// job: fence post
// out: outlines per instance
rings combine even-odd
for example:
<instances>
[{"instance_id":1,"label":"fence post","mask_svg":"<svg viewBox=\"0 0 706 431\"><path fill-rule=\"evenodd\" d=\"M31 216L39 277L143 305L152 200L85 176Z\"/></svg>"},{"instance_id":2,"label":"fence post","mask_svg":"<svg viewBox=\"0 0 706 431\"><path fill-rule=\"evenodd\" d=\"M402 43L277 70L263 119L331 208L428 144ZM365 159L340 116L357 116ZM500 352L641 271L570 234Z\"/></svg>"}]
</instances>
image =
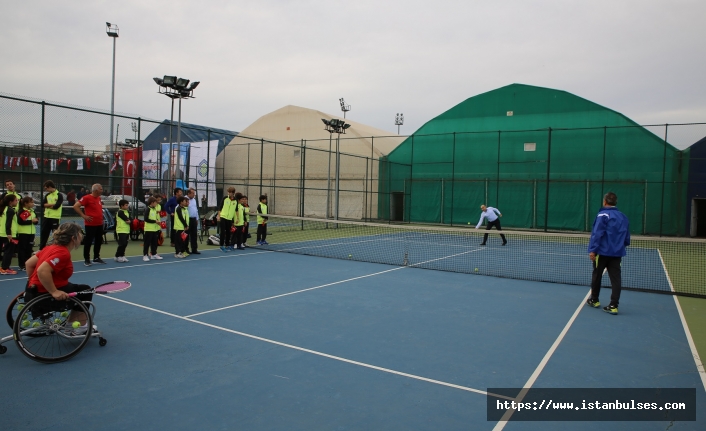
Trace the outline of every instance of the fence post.
<instances>
[{"instance_id":1,"label":"fence post","mask_svg":"<svg viewBox=\"0 0 706 431\"><path fill-rule=\"evenodd\" d=\"M666 177L666 168L667 148L668 124L665 124L664 146L663 161L662 189L661 196L660 218L659 233L660 238L663 232L663 227L664 205L665 185Z\"/></svg>"},{"instance_id":2,"label":"fence post","mask_svg":"<svg viewBox=\"0 0 706 431\"><path fill-rule=\"evenodd\" d=\"M45 101L41 101L41 132L40 155L39 165L40 169L40 202L44 202L44 161L45 139L45 115L46 105ZM44 207L42 207L41 215L40 220L40 226L42 226L44 222Z\"/></svg>"},{"instance_id":3,"label":"fence post","mask_svg":"<svg viewBox=\"0 0 706 431\"><path fill-rule=\"evenodd\" d=\"M498 137L497 160L497 165L496 182L497 186L496 191L496 196L495 207L499 207L499 199L500 177L500 170L501 158L500 160L501 155L500 151L501 143L501 131L498 131ZM487 198L486 200L486 205L488 205Z\"/></svg>"},{"instance_id":4,"label":"fence post","mask_svg":"<svg viewBox=\"0 0 706 431\"><path fill-rule=\"evenodd\" d=\"M547 164L546 188L545 199L545 216L544 231L546 232L548 229L548 213L549 201L550 179L550 173L551 151L551 145L552 131L551 126L548 130L548 141Z\"/></svg>"},{"instance_id":5,"label":"fence post","mask_svg":"<svg viewBox=\"0 0 706 431\"><path fill-rule=\"evenodd\" d=\"M261 138L261 147L260 168L260 186L259 195L263 195L263 169L264 149L264 140L265 139Z\"/></svg>"},{"instance_id":6,"label":"fence post","mask_svg":"<svg viewBox=\"0 0 706 431\"><path fill-rule=\"evenodd\" d=\"M605 188L604 184L605 180L605 166L606 154L607 132L607 128L608 127L604 126L603 145L603 153L602 168L601 189L601 198L605 193Z\"/></svg>"},{"instance_id":7,"label":"fence post","mask_svg":"<svg viewBox=\"0 0 706 431\"><path fill-rule=\"evenodd\" d=\"M137 156L138 160L138 165L134 187L135 195L139 195L144 196L142 192L144 188L143 183L143 143L141 137L141 119L142 118L138 117L137 136L137 140L138 152ZM139 215L138 206L138 196L133 196L133 200L135 203L134 208L134 212L136 218Z\"/></svg>"},{"instance_id":8,"label":"fence post","mask_svg":"<svg viewBox=\"0 0 706 431\"><path fill-rule=\"evenodd\" d=\"M411 146L411 152L410 175L410 191L409 206L405 205L404 211L407 212L407 206L409 209L409 213L408 222L411 223L412 221L412 211L413 191L414 177L413 173L414 163L414 141L415 135L412 135Z\"/></svg>"},{"instance_id":9,"label":"fence post","mask_svg":"<svg viewBox=\"0 0 706 431\"><path fill-rule=\"evenodd\" d=\"M450 225L453 226L454 204L454 200L455 178L455 160L456 138L456 132L453 132L452 160L452 176L451 181L452 179L451 186L451 206Z\"/></svg>"},{"instance_id":10,"label":"fence post","mask_svg":"<svg viewBox=\"0 0 706 431\"><path fill-rule=\"evenodd\" d=\"M278 144L276 141L274 144L274 163L273 176L272 199L268 199L268 204L270 204L271 202L272 208L272 213L276 214L275 210L276 196L276 180L277 176L276 171L277 161L277 148Z\"/></svg>"},{"instance_id":11,"label":"fence post","mask_svg":"<svg viewBox=\"0 0 706 431\"><path fill-rule=\"evenodd\" d=\"M211 129L208 129L207 134L207 158L206 181L206 208L202 208L202 212L203 210L205 215L206 211L207 213L206 209L209 205L209 194L210 172L210 149L211 133ZM225 159L223 161L225 164ZM215 174L214 179L215 181ZM225 151L225 146L224 149ZM198 204L198 199L197 202Z\"/></svg>"}]
</instances>

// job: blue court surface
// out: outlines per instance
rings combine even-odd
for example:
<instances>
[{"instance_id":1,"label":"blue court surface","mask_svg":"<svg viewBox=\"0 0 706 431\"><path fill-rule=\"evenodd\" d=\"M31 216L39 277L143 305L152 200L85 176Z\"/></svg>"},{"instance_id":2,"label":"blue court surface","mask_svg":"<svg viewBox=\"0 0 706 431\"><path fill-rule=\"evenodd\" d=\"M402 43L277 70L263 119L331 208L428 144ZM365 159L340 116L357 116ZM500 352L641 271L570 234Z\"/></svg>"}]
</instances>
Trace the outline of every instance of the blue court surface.
<instances>
[{"instance_id":1,"label":"blue court surface","mask_svg":"<svg viewBox=\"0 0 706 431\"><path fill-rule=\"evenodd\" d=\"M307 430L689 430L706 430L706 395L673 296L624 290L618 317L583 305L589 287L502 278L274 252L253 248L239 252L223 253L212 249L180 261L168 255L162 262L143 262L135 256L128 263L86 268L77 265L72 282L92 285L112 280L130 280L134 286L126 292L95 298L97 324L109 344L100 348L94 338L76 357L59 364L43 365L26 358L12 342L0 360L2 430L88 429ZM597 412L594 422L499 422L486 420L486 389L494 387L524 387L530 379L536 388L695 388L698 408L696 422L601 422ZM25 286L23 277L0 279L0 302L7 304ZM6 322L1 323L0 336L10 335ZM607 303L610 290L603 290L601 299ZM494 253L492 247L477 253Z\"/></svg>"}]
</instances>

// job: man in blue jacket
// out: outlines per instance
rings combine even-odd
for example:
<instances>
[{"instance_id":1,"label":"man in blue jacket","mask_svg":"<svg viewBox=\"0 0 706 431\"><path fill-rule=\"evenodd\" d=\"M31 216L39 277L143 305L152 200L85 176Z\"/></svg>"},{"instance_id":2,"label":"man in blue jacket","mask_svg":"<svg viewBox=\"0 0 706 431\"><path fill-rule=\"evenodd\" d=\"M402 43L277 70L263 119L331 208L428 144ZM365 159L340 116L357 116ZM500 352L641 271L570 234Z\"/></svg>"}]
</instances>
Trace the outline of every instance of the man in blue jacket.
<instances>
[{"instance_id":1,"label":"man in blue jacket","mask_svg":"<svg viewBox=\"0 0 706 431\"><path fill-rule=\"evenodd\" d=\"M621 258L626 255L626 246L630 245L629 219L621 212L616 207L618 199L615 193L609 192L604 196L602 208L595 219L588 249L589 257L592 261L593 271L591 287L591 295L587 301L588 305L595 308L600 306L599 297L603 272L607 269L611 283L612 291L610 304L603 308L604 311L614 315L618 314L618 307L621 290Z\"/></svg>"}]
</instances>

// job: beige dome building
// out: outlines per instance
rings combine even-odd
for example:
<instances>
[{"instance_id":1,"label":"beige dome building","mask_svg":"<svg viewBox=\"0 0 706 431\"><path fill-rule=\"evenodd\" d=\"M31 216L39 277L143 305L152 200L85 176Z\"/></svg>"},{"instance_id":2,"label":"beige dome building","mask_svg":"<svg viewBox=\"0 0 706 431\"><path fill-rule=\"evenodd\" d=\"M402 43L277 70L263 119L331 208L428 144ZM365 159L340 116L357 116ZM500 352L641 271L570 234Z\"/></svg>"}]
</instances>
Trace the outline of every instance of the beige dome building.
<instances>
[{"instance_id":1,"label":"beige dome building","mask_svg":"<svg viewBox=\"0 0 706 431\"><path fill-rule=\"evenodd\" d=\"M311 109L289 105L261 117L235 137L218 156L216 165L219 176L218 181L226 187L232 186L249 196L250 207L255 208L260 191L268 195L271 213L283 215L303 215L309 217L333 217L335 213L335 186L336 170L335 155L337 134L331 136L324 128L323 119L342 118ZM405 139L400 136L346 119L350 127L340 137L340 174L339 217L349 219L377 218L379 158L388 154Z\"/></svg>"}]
</instances>

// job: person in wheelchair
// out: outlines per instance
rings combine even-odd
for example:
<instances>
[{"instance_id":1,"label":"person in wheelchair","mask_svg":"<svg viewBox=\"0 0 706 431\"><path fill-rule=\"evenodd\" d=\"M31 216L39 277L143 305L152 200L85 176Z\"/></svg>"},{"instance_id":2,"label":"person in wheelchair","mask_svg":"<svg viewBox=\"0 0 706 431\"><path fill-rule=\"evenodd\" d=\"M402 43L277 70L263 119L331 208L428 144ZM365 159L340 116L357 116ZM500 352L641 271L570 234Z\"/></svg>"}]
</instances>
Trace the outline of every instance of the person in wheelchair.
<instances>
[{"instance_id":1,"label":"person in wheelchair","mask_svg":"<svg viewBox=\"0 0 706 431\"><path fill-rule=\"evenodd\" d=\"M73 273L73 266L71 256L71 251L81 246L83 238L83 233L79 224L68 222L60 225L53 233L53 244L39 251L26 262L26 266L28 277L28 282L25 292L25 302L27 303L37 296L48 292L57 301L56 308L66 307L66 301L69 297L68 293L84 291L90 289L90 286L70 283L69 280ZM74 307L68 320L80 322L80 326L73 331L77 334L86 333L87 316L80 308ZM79 300L91 302L93 294L81 294ZM94 331L98 329L94 327Z\"/></svg>"}]
</instances>

